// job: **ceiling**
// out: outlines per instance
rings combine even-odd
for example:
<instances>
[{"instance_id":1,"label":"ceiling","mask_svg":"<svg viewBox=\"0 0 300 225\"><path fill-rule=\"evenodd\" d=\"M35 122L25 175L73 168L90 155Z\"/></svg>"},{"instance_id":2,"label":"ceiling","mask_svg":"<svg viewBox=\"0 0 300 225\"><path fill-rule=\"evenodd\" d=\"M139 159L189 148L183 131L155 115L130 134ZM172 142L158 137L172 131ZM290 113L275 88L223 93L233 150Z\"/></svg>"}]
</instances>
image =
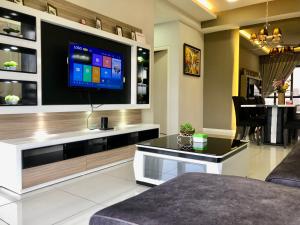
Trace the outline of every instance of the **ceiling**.
<instances>
[{"instance_id":1,"label":"ceiling","mask_svg":"<svg viewBox=\"0 0 300 225\"><path fill-rule=\"evenodd\" d=\"M300 44L300 18L291 18L293 19L289 19L283 20L270 22L269 35L275 27L279 27L282 31L282 35L283 45L291 45L296 46ZM259 25L250 26L240 29L245 31L249 34L253 33L257 33L264 25L265 24L257 24ZM258 50L257 46L253 46L250 42L250 41L245 39L246 43L243 39L245 38L241 38L241 45L252 51L259 53L257 54L262 53Z\"/></svg>"},{"instance_id":2,"label":"ceiling","mask_svg":"<svg viewBox=\"0 0 300 225\"><path fill-rule=\"evenodd\" d=\"M216 15L215 15L204 7L202 5L202 7L196 4L191 0L155 0L155 24L165 23L168 22L173 21L177 21L179 20L188 23L192 21L192 23L199 23L195 25L200 27L200 21L204 21L211 20L216 18Z\"/></svg>"},{"instance_id":3,"label":"ceiling","mask_svg":"<svg viewBox=\"0 0 300 225\"><path fill-rule=\"evenodd\" d=\"M267 2L267 0L237 0L234 2L229 2L226 0L206 0L209 1L213 6L212 12L217 12L229 10L238 8L248 6L265 2Z\"/></svg>"},{"instance_id":4,"label":"ceiling","mask_svg":"<svg viewBox=\"0 0 300 225\"><path fill-rule=\"evenodd\" d=\"M177 20L183 20L182 16L187 18L184 19L190 18L199 23L199 22L211 20L216 19L217 15L215 13L228 10L247 6L264 2L267 0L237 0L234 2L227 2L231 0L155 0L155 24L167 22ZM200 2L207 2L212 6L212 10L207 8Z\"/></svg>"}]
</instances>

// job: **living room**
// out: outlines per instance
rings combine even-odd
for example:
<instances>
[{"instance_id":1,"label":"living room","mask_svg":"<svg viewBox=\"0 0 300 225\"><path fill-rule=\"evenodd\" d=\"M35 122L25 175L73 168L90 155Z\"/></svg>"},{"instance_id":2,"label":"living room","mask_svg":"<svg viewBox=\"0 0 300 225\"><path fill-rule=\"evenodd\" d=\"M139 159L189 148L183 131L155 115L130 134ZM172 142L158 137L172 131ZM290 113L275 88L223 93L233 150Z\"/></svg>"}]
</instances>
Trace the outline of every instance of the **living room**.
<instances>
[{"instance_id":1,"label":"living room","mask_svg":"<svg viewBox=\"0 0 300 225\"><path fill-rule=\"evenodd\" d=\"M300 156L298 143L298 104L300 85L299 30L300 0L69 0L0 0L0 187L0 224L23 225L74 224L78 225L123 224L203 224L207 225L272 224L299 224L300 175L297 169Z\"/></svg>"}]
</instances>

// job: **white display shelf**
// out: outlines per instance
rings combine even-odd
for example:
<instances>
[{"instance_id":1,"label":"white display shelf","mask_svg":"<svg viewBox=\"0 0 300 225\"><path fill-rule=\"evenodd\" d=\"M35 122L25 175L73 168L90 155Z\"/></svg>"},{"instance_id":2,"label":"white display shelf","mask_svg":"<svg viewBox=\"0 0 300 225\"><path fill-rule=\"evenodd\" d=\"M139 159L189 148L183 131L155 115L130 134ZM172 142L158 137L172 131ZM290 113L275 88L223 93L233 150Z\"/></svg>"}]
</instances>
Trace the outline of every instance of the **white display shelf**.
<instances>
[{"instance_id":1,"label":"white display shelf","mask_svg":"<svg viewBox=\"0 0 300 225\"><path fill-rule=\"evenodd\" d=\"M138 42L121 36L91 27L53 15L32 8L17 4L4 0L0 0L1 7L22 13L35 16L36 18L36 41L31 41L12 37L2 36L0 34L0 42L11 45L35 49L37 50L37 73L35 74L0 71L0 79L7 79L27 81L36 81L38 86L38 106L0 106L0 114L16 114L31 113L54 112L67 112L86 111L90 111L90 105L58 105L52 106L46 105L42 105L42 97L41 60L41 20L59 26L93 35L127 45L131 47L131 100L130 104L121 104L105 105L94 111L109 110L136 109L149 109L151 104L136 104L137 82L137 47L142 47L151 50L151 46L147 44Z\"/></svg>"}]
</instances>

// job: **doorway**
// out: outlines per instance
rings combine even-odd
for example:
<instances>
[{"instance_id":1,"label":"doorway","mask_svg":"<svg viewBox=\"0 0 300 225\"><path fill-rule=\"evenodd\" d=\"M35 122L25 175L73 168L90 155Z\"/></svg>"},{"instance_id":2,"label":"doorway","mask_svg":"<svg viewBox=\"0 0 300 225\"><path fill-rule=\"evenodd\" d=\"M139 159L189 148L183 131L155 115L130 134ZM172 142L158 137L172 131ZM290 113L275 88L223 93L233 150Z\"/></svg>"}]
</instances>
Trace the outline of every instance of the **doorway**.
<instances>
[{"instance_id":1,"label":"doorway","mask_svg":"<svg viewBox=\"0 0 300 225\"><path fill-rule=\"evenodd\" d=\"M154 51L154 73L153 86L154 84L153 91L153 100L154 118L154 122L158 124L160 124L160 131L161 135L167 135L168 131L167 120L167 96L168 66L168 50L162 50L158 51Z\"/></svg>"}]
</instances>

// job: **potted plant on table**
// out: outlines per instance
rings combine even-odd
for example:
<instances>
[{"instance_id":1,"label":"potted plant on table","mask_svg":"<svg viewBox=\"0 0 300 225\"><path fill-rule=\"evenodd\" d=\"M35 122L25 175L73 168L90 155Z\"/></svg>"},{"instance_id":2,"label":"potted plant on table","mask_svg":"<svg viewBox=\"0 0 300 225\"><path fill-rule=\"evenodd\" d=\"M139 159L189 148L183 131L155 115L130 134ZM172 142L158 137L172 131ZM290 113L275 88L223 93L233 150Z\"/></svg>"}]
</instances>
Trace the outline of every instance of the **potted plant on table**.
<instances>
[{"instance_id":1,"label":"potted plant on table","mask_svg":"<svg viewBox=\"0 0 300 225\"><path fill-rule=\"evenodd\" d=\"M195 128L193 128L193 126L189 123L185 123L181 125L180 128L180 135L183 136L192 136L195 132Z\"/></svg>"},{"instance_id":2,"label":"potted plant on table","mask_svg":"<svg viewBox=\"0 0 300 225\"><path fill-rule=\"evenodd\" d=\"M277 91L278 97L278 104L280 105L284 105L285 103L285 93L289 87L289 83L284 80L278 80L273 82L273 87L275 91L276 93Z\"/></svg>"}]
</instances>

